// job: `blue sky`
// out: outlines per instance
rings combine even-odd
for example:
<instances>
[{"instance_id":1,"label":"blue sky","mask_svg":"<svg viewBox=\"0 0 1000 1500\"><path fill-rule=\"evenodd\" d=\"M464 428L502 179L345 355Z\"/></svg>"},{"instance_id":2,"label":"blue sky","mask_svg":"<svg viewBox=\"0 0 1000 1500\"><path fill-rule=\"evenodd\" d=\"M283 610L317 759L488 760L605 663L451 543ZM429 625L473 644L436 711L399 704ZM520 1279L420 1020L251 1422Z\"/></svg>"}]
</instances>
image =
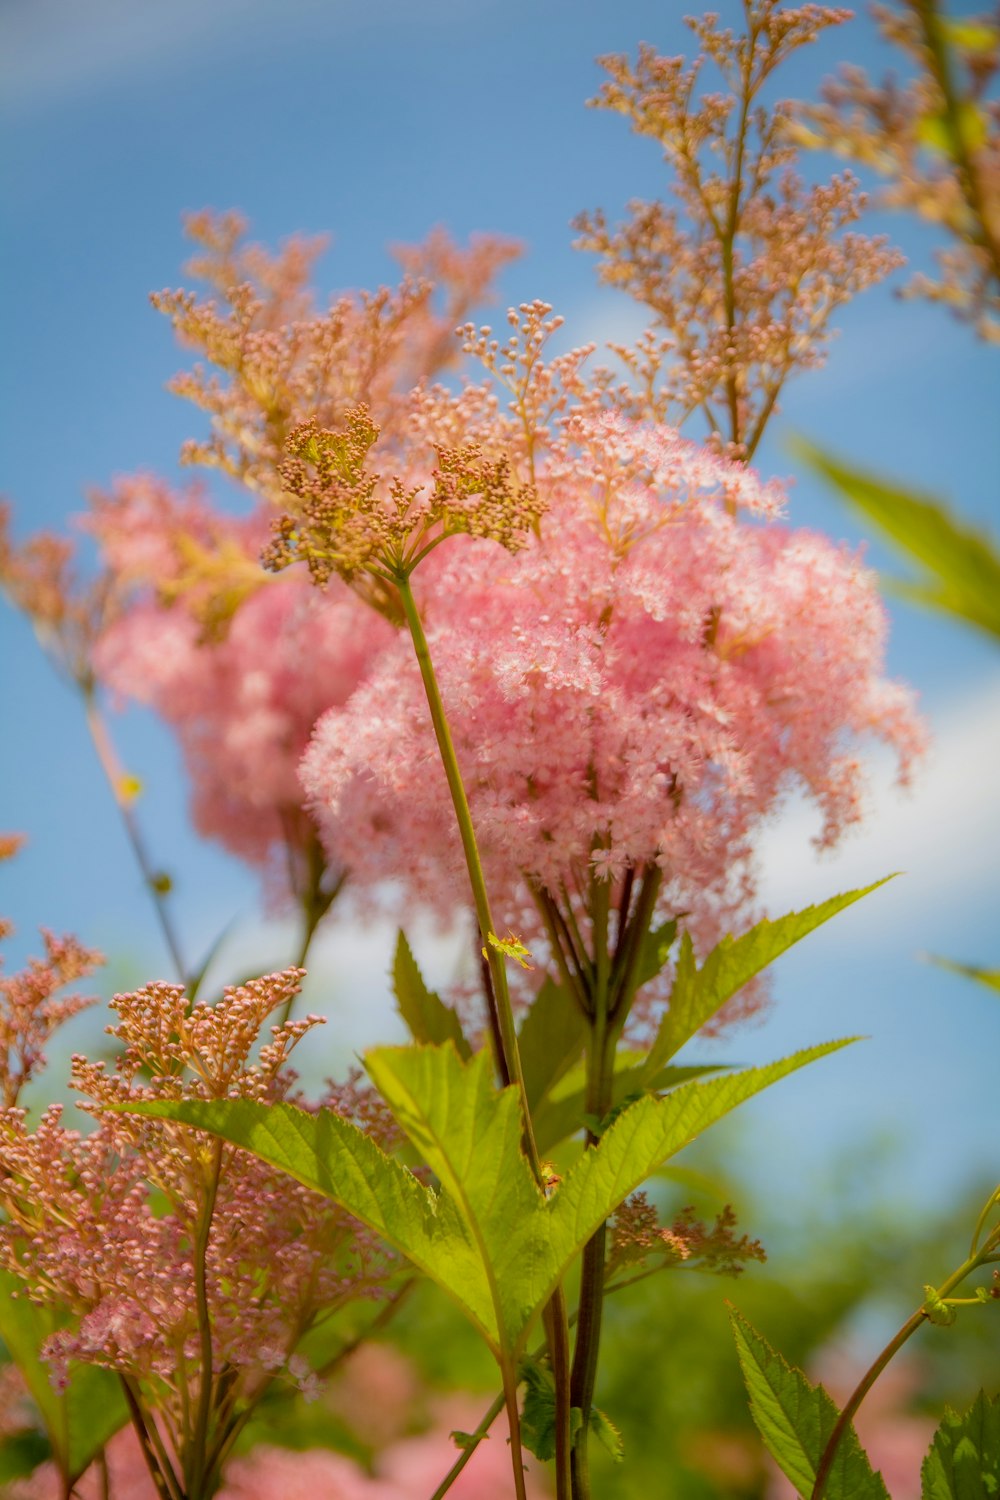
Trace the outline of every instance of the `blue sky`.
<instances>
[{"instance_id":1,"label":"blue sky","mask_svg":"<svg viewBox=\"0 0 1000 1500\"><path fill-rule=\"evenodd\" d=\"M665 3L508 0L350 0L183 0L140 6L127 0L10 0L0 13L5 269L0 300L6 359L0 487L15 503L18 531L65 524L88 487L141 467L176 477L179 442L199 429L197 415L162 389L184 360L147 292L181 282L183 210L240 207L266 243L300 230L334 237L318 271L322 290L376 285L395 276L387 248L443 223L458 237L490 228L523 240L527 252L503 277L502 304L542 296L566 316L566 343L629 337L643 321L626 298L598 286L591 259L571 250L573 214L599 204L617 217L628 198L663 193L663 169L654 144L631 137L621 119L583 107L601 80L594 56L649 40L665 53L690 50L679 12ZM873 1039L753 1106L764 1149L760 1175L794 1198L834 1153L898 1131L894 1184L930 1206L948 1181L995 1169L995 1063L1000 1026L997 1000L917 961L921 948L992 964L1000 961L996 849L1000 832L1000 653L958 626L902 608L895 611L890 670L918 686L937 744L912 796L901 798L875 763L870 825L833 858L812 857L810 816L793 806L764 842L764 888L774 913L901 868L909 873L783 961L770 1020L729 1042L729 1055L755 1061L828 1036L863 1032ZM759 462L766 473L793 473L783 442L792 431L947 497L989 525L996 517L999 446L997 357L935 308L898 300L887 287L846 308L828 366L793 385ZM25 855L0 873L0 908L19 924L8 963L29 952L37 924L76 932L114 958L106 989L167 975L167 964L72 695L45 669L26 625L4 608L0 613L4 722L0 825L30 835ZM234 914L243 922L225 952L233 968L286 962L286 932L259 923L256 881L186 828L184 777L168 735L140 714L127 714L116 728L127 761L148 787L139 808L158 858L178 878L177 913L194 951ZM394 1029L385 998L389 933L334 932L325 943L310 1003L331 1013L326 1040L340 1055ZM879 67L883 56L869 22L859 19L806 52L784 78L783 91L807 96L842 56ZM812 480L796 478L791 519L856 542L860 530ZM933 243L930 233L895 219L878 221L920 266ZM426 961L444 974L451 950L423 934Z\"/></svg>"}]
</instances>

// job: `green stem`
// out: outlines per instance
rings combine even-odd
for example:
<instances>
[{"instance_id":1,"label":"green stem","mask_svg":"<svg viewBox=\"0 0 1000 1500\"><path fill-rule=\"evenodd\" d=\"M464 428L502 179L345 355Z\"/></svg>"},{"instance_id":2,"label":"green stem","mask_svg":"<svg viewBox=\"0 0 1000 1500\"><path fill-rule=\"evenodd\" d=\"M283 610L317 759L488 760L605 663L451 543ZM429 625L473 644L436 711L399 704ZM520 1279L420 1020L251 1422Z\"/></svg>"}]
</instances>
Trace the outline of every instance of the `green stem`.
<instances>
[{"instance_id":1,"label":"green stem","mask_svg":"<svg viewBox=\"0 0 1000 1500\"><path fill-rule=\"evenodd\" d=\"M195 1298L198 1317L201 1367L198 1400L191 1454L190 1500L200 1500L205 1476L213 1395L213 1349L211 1321L207 1290L207 1252L221 1172L223 1142L220 1137L214 1144L211 1173L208 1181L203 1213L194 1249Z\"/></svg>"},{"instance_id":2,"label":"green stem","mask_svg":"<svg viewBox=\"0 0 1000 1500\"><path fill-rule=\"evenodd\" d=\"M513 1084L519 1091L524 1150L539 1188L544 1192L544 1179L533 1128L514 1022L504 957L489 941L496 934L469 803L422 622L407 575L398 574L396 583L421 675L433 727L448 784L462 842L489 980L486 988L499 1077L504 1084ZM550 1334L550 1350L556 1381L557 1423L557 1476L559 1500L568 1500L566 1490L570 1443L570 1397L565 1368L568 1358L568 1327L564 1295L558 1287L544 1313ZM516 1371L503 1367L518 1497L523 1493L523 1467L521 1462Z\"/></svg>"},{"instance_id":3,"label":"green stem","mask_svg":"<svg viewBox=\"0 0 1000 1500\"><path fill-rule=\"evenodd\" d=\"M572 1437L572 1401L567 1308L564 1290L560 1284L554 1293L544 1312L544 1323L555 1394L555 1448L556 1500L571 1500L571 1481L573 1446Z\"/></svg>"},{"instance_id":4,"label":"green stem","mask_svg":"<svg viewBox=\"0 0 1000 1500\"><path fill-rule=\"evenodd\" d=\"M458 1458L432 1495L429 1500L441 1500L468 1463L479 1444L488 1436L490 1428L504 1406L504 1394L502 1390L483 1416ZM614 1281L605 1288L605 1296L609 1296L662 1271L665 1267L655 1267L623 1280ZM529 1357L534 1362L545 1356L547 1346L544 1342L534 1349ZM574 1327L579 1317L575 1312L568 1317L568 1327Z\"/></svg>"},{"instance_id":5,"label":"green stem","mask_svg":"<svg viewBox=\"0 0 1000 1500\"><path fill-rule=\"evenodd\" d=\"M589 1424L596 1381L602 1326L607 1233L606 1224L602 1224L583 1248L576 1337L570 1385L570 1403L581 1412L581 1427L572 1451L572 1500L589 1500L591 1493L589 1470ZM603 1118L610 1106L614 1044L609 1045L605 1013L595 1018L588 1048L587 1113ZM587 1149L597 1144L598 1136L587 1130Z\"/></svg>"},{"instance_id":6,"label":"green stem","mask_svg":"<svg viewBox=\"0 0 1000 1500\"><path fill-rule=\"evenodd\" d=\"M991 216L985 200L977 164L968 145L962 110L963 101L958 95L952 75L948 43L942 29L940 9L935 0L916 0L916 7L935 82L939 87L944 105L952 157L961 190L975 227L969 234L970 240L984 250L990 262L992 278L1000 284L1000 238L993 232Z\"/></svg>"},{"instance_id":7,"label":"green stem","mask_svg":"<svg viewBox=\"0 0 1000 1500\"><path fill-rule=\"evenodd\" d=\"M501 1391L478 1424L453 1465L431 1496L429 1500L443 1500L443 1498L469 1462L481 1441L488 1437L490 1428L504 1408L505 1394Z\"/></svg>"},{"instance_id":8,"label":"green stem","mask_svg":"<svg viewBox=\"0 0 1000 1500\"><path fill-rule=\"evenodd\" d=\"M121 1373L119 1378L140 1447L154 1486L162 1500L185 1500L182 1489L167 1459L154 1424L151 1431L144 1418L138 1398L130 1378Z\"/></svg>"},{"instance_id":9,"label":"green stem","mask_svg":"<svg viewBox=\"0 0 1000 1500\"><path fill-rule=\"evenodd\" d=\"M331 907L342 889L346 876L341 874L330 891L322 891L322 881L327 869L317 841L309 852L309 880L307 888L300 897L303 919L302 932L298 949L293 962L294 968L305 969L313 939L320 923ZM292 994L280 1012L279 1023L284 1024L289 1021L297 996Z\"/></svg>"},{"instance_id":10,"label":"green stem","mask_svg":"<svg viewBox=\"0 0 1000 1500\"><path fill-rule=\"evenodd\" d=\"M517 1394L518 1383L516 1370L506 1357L502 1362L501 1367L504 1389L504 1403L506 1407L510 1434L510 1443L516 1500L527 1500L524 1475L524 1468Z\"/></svg>"},{"instance_id":11,"label":"green stem","mask_svg":"<svg viewBox=\"0 0 1000 1500\"><path fill-rule=\"evenodd\" d=\"M613 1104L614 1061L616 1046L636 992L639 960L662 882L662 872L655 866L646 870L634 907L617 939L613 962L610 945L610 885L605 881L592 880L590 898L594 938L593 984L590 999L591 1028L587 1052L586 1111L601 1121ZM573 1500L588 1500L591 1494L588 1443L590 1416L596 1384L605 1292L607 1228L603 1223L585 1246L582 1257L577 1330L570 1390L571 1405L581 1411L582 1425L572 1455ZM598 1137L588 1129L587 1149L596 1144Z\"/></svg>"},{"instance_id":12,"label":"green stem","mask_svg":"<svg viewBox=\"0 0 1000 1500\"><path fill-rule=\"evenodd\" d=\"M149 857L143 837L129 799L124 789L125 777L105 722L98 708L93 688L83 687L83 695L87 725L103 771L117 807L130 845L152 900L163 938L180 982L189 989L191 977L185 963L179 938L167 905L165 884Z\"/></svg>"},{"instance_id":13,"label":"green stem","mask_svg":"<svg viewBox=\"0 0 1000 1500\"><path fill-rule=\"evenodd\" d=\"M929 1316L926 1303L911 1315L877 1357L856 1387L840 1414L820 1459L810 1500L821 1500L842 1437L849 1427L866 1394L895 1355ZM936 1291L936 1297L942 1301L974 1270L985 1261L992 1246L992 1235L983 1250L968 1258Z\"/></svg>"},{"instance_id":14,"label":"green stem","mask_svg":"<svg viewBox=\"0 0 1000 1500\"><path fill-rule=\"evenodd\" d=\"M541 1184L542 1177L525 1088L503 955L489 942L490 934L496 935L470 809L450 730L418 609L407 577L401 576L396 581L422 678L433 727L452 800L464 852L482 944L490 970L495 1030L500 1039L500 1054L496 1060L501 1079L516 1086L520 1092L526 1152L536 1179Z\"/></svg>"}]
</instances>

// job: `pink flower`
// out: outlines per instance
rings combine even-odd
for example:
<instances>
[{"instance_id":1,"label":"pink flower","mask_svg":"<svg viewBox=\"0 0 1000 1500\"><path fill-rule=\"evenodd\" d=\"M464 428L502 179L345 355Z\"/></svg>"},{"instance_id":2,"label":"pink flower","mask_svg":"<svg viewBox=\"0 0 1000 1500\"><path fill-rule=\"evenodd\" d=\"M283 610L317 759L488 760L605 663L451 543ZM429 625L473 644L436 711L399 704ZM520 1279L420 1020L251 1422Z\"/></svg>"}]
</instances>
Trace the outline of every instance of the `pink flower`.
<instances>
[{"instance_id":1,"label":"pink flower","mask_svg":"<svg viewBox=\"0 0 1000 1500\"><path fill-rule=\"evenodd\" d=\"M110 566L135 590L128 606L105 632L94 655L97 672L114 692L150 705L177 732L193 786L193 815L198 830L253 863L279 868L278 854L303 852L313 835L295 772L316 720L329 707L346 701L381 648L392 640L393 629L337 582L322 596L302 576L268 577L255 561L267 531L264 519L241 522L213 513L202 498L175 495L157 482L141 479L120 481L113 496L97 504L93 522Z\"/></svg>"},{"instance_id":2,"label":"pink flower","mask_svg":"<svg viewBox=\"0 0 1000 1500\"><path fill-rule=\"evenodd\" d=\"M540 536L513 558L482 542L443 546L415 576L427 633L468 790L499 923L541 940L532 895L543 888L587 929L591 876L621 884L626 871L657 865L663 872L660 910L682 913L701 944L745 917L753 899L753 834L793 788L804 788L824 815L819 843L832 844L860 815L863 781L858 742L877 736L895 749L903 778L923 739L909 693L881 677L887 623L872 577L856 558L817 535L742 519L736 507L772 516L777 496L743 469L683 442L670 430L630 427L617 417L574 426L573 444L557 450L541 484L552 503ZM390 644L365 684L321 719L301 767L302 782L328 847L350 866L355 884L403 878L409 894L444 912L468 898L461 852L409 642Z\"/></svg>"}]
</instances>

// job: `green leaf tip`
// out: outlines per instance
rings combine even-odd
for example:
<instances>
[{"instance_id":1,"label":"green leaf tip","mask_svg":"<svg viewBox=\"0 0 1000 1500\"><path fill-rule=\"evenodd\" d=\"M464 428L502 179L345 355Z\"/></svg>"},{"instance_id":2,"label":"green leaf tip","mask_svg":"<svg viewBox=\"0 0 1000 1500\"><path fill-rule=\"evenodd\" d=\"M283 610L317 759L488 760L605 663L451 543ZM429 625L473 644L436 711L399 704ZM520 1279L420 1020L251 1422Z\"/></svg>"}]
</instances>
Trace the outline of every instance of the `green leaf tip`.
<instances>
[{"instance_id":1,"label":"green leaf tip","mask_svg":"<svg viewBox=\"0 0 1000 1500\"><path fill-rule=\"evenodd\" d=\"M996 637L1000 637L1000 551L994 538L969 526L933 496L904 488L880 477L849 466L804 439L796 438L789 444L793 455L823 477L849 505L866 517L924 573L914 582L891 579L887 582L894 593L911 601L961 618Z\"/></svg>"},{"instance_id":2,"label":"green leaf tip","mask_svg":"<svg viewBox=\"0 0 1000 1500\"><path fill-rule=\"evenodd\" d=\"M838 1409L823 1387L812 1384L801 1371L789 1365L731 1304L730 1317L740 1363L750 1399L751 1414L766 1447L799 1495L810 1500L822 1454L838 1420ZM823 1491L824 1500L891 1500L880 1474L874 1472L852 1428L843 1433Z\"/></svg>"},{"instance_id":3,"label":"green leaf tip","mask_svg":"<svg viewBox=\"0 0 1000 1500\"><path fill-rule=\"evenodd\" d=\"M727 936L698 964L690 936L686 933L681 940L669 1006L662 1019L646 1063L647 1079L668 1063L743 986L799 941L835 916L896 877L889 875L867 886L836 895L820 903L774 919L765 919L737 937Z\"/></svg>"},{"instance_id":4,"label":"green leaf tip","mask_svg":"<svg viewBox=\"0 0 1000 1500\"><path fill-rule=\"evenodd\" d=\"M392 986L399 1013L415 1041L421 1043L433 1043L453 1042L461 1057L471 1057L471 1048L465 1036L457 1013L426 985L404 932L399 930L392 971Z\"/></svg>"}]
</instances>

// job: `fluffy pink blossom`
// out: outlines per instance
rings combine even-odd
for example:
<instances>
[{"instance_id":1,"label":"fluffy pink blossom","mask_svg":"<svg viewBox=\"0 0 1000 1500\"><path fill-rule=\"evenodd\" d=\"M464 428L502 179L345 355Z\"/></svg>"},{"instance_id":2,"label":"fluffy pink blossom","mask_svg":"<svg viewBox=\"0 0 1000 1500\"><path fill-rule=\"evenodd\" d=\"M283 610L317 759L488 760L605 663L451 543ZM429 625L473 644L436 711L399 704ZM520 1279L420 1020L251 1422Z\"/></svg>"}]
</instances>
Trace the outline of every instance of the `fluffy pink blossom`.
<instances>
[{"instance_id":1,"label":"fluffy pink blossom","mask_svg":"<svg viewBox=\"0 0 1000 1500\"><path fill-rule=\"evenodd\" d=\"M856 557L817 535L747 518L775 514L775 494L742 469L679 440L669 429L639 429L608 416L578 427L572 447L554 457L541 484L551 503L539 536L513 558L483 542L444 545L414 577L500 921L538 935L529 892L542 887L586 924L591 876L620 883L628 871L657 864L663 872L661 910L685 913L696 938L710 939L751 900L753 834L792 788L804 788L822 813L818 843L830 846L859 816L863 784L858 745L874 736L893 747L904 776L922 738L909 693L882 677L886 621L873 578ZM466 898L462 856L409 642L400 638L348 702L323 716L302 765L302 779L324 837L363 884L403 878L410 893L443 911Z\"/></svg>"},{"instance_id":2,"label":"fluffy pink blossom","mask_svg":"<svg viewBox=\"0 0 1000 1500\"><path fill-rule=\"evenodd\" d=\"M278 851L302 849L311 836L295 771L316 720L326 708L347 700L379 649L392 639L392 628L337 581L322 595L301 576L269 577L256 559L268 530L266 519L239 521L212 511L198 494L175 495L158 481L142 478L120 481L114 494L97 504L92 523L114 575L135 590L128 606L105 632L94 653L98 675L117 693L149 705L177 732L193 786L193 817L198 830L252 863L264 864Z\"/></svg>"}]
</instances>

